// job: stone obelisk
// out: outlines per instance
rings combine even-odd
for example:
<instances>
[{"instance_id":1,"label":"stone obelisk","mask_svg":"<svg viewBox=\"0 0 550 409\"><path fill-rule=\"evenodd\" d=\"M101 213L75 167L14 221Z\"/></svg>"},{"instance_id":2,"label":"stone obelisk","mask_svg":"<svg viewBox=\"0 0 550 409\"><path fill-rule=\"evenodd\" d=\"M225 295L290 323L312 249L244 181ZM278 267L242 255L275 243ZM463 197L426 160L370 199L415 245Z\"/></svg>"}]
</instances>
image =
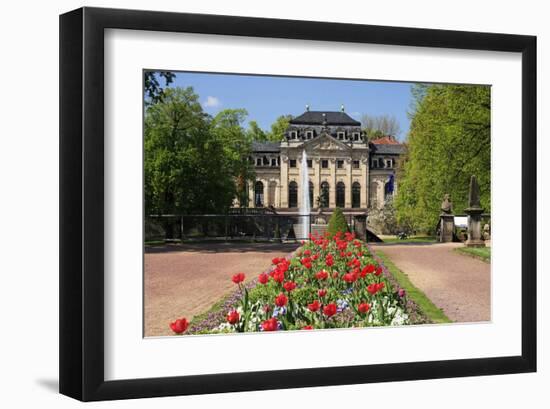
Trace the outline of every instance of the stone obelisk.
<instances>
[{"instance_id":1,"label":"stone obelisk","mask_svg":"<svg viewBox=\"0 0 550 409\"><path fill-rule=\"evenodd\" d=\"M483 211L480 204L480 195L479 186L476 178L473 174L471 177L469 191L469 206L465 211L468 216L468 238L464 245L468 247L485 247L485 243L481 238L482 231L481 230L481 215Z\"/></svg>"}]
</instances>

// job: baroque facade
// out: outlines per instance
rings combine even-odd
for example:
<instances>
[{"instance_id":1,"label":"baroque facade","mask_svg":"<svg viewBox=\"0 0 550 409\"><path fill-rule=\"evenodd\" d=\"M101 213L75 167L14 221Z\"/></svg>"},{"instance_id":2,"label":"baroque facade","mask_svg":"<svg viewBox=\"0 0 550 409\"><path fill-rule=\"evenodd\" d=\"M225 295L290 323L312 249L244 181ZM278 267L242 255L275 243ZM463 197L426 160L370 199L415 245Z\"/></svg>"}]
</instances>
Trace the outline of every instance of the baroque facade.
<instances>
[{"instance_id":1,"label":"baroque facade","mask_svg":"<svg viewBox=\"0 0 550 409\"><path fill-rule=\"evenodd\" d=\"M404 146L388 136L367 142L358 122L345 113L344 108L336 112L311 111L306 106L306 112L291 120L285 134L285 139L280 142L254 142L251 159L255 165L256 181L248 186L248 207L262 207L273 206L279 213L295 212L300 208L302 199L301 164L303 151L306 151L309 182L309 198L312 210L320 207L327 209L342 208L348 213L360 213L372 208L382 208L392 197L396 190L395 179L395 168L400 155L404 153Z\"/></svg>"}]
</instances>

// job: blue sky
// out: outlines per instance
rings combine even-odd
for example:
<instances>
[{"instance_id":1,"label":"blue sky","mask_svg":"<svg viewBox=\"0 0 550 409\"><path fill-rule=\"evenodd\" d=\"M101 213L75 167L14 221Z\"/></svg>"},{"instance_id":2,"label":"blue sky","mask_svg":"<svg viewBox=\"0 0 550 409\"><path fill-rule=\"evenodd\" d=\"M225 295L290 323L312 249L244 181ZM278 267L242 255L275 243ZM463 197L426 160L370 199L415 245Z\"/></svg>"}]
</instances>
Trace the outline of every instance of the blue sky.
<instances>
[{"instance_id":1,"label":"blue sky","mask_svg":"<svg viewBox=\"0 0 550 409\"><path fill-rule=\"evenodd\" d=\"M221 110L231 108L244 108L249 112L248 120L255 120L264 130L268 130L277 117L284 114L299 115L305 111L305 105L309 104L311 111L338 111L343 103L347 114L360 121L363 114L378 115L385 114L394 115L399 122L401 129L398 139L404 140L409 128L409 119L407 115L411 98L410 90L412 83L357 80L341 80L294 77L284 77L178 72L174 81L170 86L192 87L200 97L200 102L207 113L214 115Z\"/></svg>"}]
</instances>

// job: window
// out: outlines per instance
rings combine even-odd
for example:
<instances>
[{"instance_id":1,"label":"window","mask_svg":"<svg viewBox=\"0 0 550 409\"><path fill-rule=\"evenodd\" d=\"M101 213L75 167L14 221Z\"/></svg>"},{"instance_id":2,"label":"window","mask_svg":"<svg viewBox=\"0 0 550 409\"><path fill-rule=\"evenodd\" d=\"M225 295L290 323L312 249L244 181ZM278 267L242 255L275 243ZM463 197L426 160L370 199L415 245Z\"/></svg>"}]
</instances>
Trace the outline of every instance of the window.
<instances>
[{"instance_id":1,"label":"window","mask_svg":"<svg viewBox=\"0 0 550 409\"><path fill-rule=\"evenodd\" d=\"M290 139L296 139L298 138L298 134L297 131L290 131L289 134Z\"/></svg>"},{"instance_id":2,"label":"window","mask_svg":"<svg viewBox=\"0 0 550 409\"><path fill-rule=\"evenodd\" d=\"M336 186L336 206L342 208L346 207L345 206L345 184L342 182L338 182Z\"/></svg>"},{"instance_id":3,"label":"window","mask_svg":"<svg viewBox=\"0 0 550 409\"><path fill-rule=\"evenodd\" d=\"M262 158L256 158L256 166L262 166Z\"/></svg>"},{"instance_id":4,"label":"window","mask_svg":"<svg viewBox=\"0 0 550 409\"><path fill-rule=\"evenodd\" d=\"M313 137L313 131L306 131L305 134L305 138L308 139L312 139Z\"/></svg>"},{"instance_id":5,"label":"window","mask_svg":"<svg viewBox=\"0 0 550 409\"><path fill-rule=\"evenodd\" d=\"M263 165L265 166L269 166L270 161L269 160L265 155L263 158Z\"/></svg>"},{"instance_id":6,"label":"window","mask_svg":"<svg viewBox=\"0 0 550 409\"><path fill-rule=\"evenodd\" d=\"M360 206L360 185L358 182L354 182L352 186L352 208L359 208Z\"/></svg>"},{"instance_id":7,"label":"window","mask_svg":"<svg viewBox=\"0 0 550 409\"><path fill-rule=\"evenodd\" d=\"M393 166L393 159L389 159L387 160L386 161L386 167L388 168L392 168Z\"/></svg>"},{"instance_id":8,"label":"window","mask_svg":"<svg viewBox=\"0 0 550 409\"><path fill-rule=\"evenodd\" d=\"M360 133L358 132L354 132L353 135L353 140L356 141L360 141Z\"/></svg>"},{"instance_id":9,"label":"window","mask_svg":"<svg viewBox=\"0 0 550 409\"><path fill-rule=\"evenodd\" d=\"M326 159L322 159L324 160L321 160L321 166L323 169L327 169L328 167L328 163L330 162Z\"/></svg>"},{"instance_id":10,"label":"window","mask_svg":"<svg viewBox=\"0 0 550 409\"><path fill-rule=\"evenodd\" d=\"M290 159L289 162L289 166L292 168L296 168L296 159Z\"/></svg>"},{"instance_id":11,"label":"window","mask_svg":"<svg viewBox=\"0 0 550 409\"><path fill-rule=\"evenodd\" d=\"M340 131L338 132L337 133L337 139L340 140L344 140L345 138L345 132Z\"/></svg>"},{"instance_id":12,"label":"window","mask_svg":"<svg viewBox=\"0 0 550 409\"><path fill-rule=\"evenodd\" d=\"M309 159L307 161L307 166L308 168L312 168L312 161L313 160Z\"/></svg>"},{"instance_id":13,"label":"window","mask_svg":"<svg viewBox=\"0 0 550 409\"><path fill-rule=\"evenodd\" d=\"M289 192L288 196L289 204L288 202L289 208L297 208L298 206L297 202L298 194L298 186L296 182L293 181L289 183Z\"/></svg>"},{"instance_id":14,"label":"window","mask_svg":"<svg viewBox=\"0 0 550 409\"><path fill-rule=\"evenodd\" d=\"M262 182L261 181L257 181L255 185L255 207L263 207L264 205L264 186Z\"/></svg>"},{"instance_id":15,"label":"window","mask_svg":"<svg viewBox=\"0 0 550 409\"><path fill-rule=\"evenodd\" d=\"M372 168L377 168L378 166L378 159L376 158L374 159L372 159L371 164Z\"/></svg>"},{"instance_id":16,"label":"window","mask_svg":"<svg viewBox=\"0 0 550 409\"><path fill-rule=\"evenodd\" d=\"M271 158L271 166L277 166L277 158Z\"/></svg>"},{"instance_id":17,"label":"window","mask_svg":"<svg viewBox=\"0 0 550 409\"><path fill-rule=\"evenodd\" d=\"M336 161L337 167L337 169L342 169L344 165L344 161L342 160L338 160Z\"/></svg>"},{"instance_id":18,"label":"window","mask_svg":"<svg viewBox=\"0 0 550 409\"><path fill-rule=\"evenodd\" d=\"M308 185L309 191L309 196L310 208L314 206L314 196L313 198L314 192L314 186L312 182L310 181Z\"/></svg>"},{"instance_id":19,"label":"window","mask_svg":"<svg viewBox=\"0 0 550 409\"><path fill-rule=\"evenodd\" d=\"M353 160L352 165L354 169L359 169L360 167L360 161L358 160Z\"/></svg>"},{"instance_id":20,"label":"window","mask_svg":"<svg viewBox=\"0 0 550 409\"><path fill-rule=\"evenodd\" d=\"M325 181L321 183L320 188L320 206L323 207L329 207L329 186L328 182Z\"/></svg>"}]
</instances>

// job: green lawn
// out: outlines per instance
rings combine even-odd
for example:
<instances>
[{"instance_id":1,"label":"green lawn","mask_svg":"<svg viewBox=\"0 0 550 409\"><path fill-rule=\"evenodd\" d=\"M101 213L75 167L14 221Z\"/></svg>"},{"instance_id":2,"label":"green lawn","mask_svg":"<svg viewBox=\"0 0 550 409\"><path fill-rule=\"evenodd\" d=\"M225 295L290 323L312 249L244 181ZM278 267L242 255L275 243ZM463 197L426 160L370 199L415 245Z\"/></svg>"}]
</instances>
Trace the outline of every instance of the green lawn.
<instances>
[{"instance_id":1,"label":"green lawn","mask_svg":"<svg viewBox=\"0 0 550 409\"><path fill-rule=\"evenodd\" d=\"M411 236L405 239L400 239L394 236L380 236L384 242L385 243L429 243L436 242L436 237L434 236Z\"/></svg>"},{"instance_id":2,"label":"green lawn","mask_svg":"<svg viewBox=\"0 0 550 409\"><path fill-rule=\"evenodd\" d=\"M454 250L458 252L472 257L477 258L485 262L490 262L491 254L491 248L489 247L478 248L468 247L461 247Z\"/></svg>"},{"instance_id":3,"label":"green lawn","mask_svg":"<svg viewBox=\"0 0 550 409\"><path fill-rule=\"evenodd\" d=\"M398 282L401 288L405 289L408 296L416 303L423 314L433 323L451 323L452 321L445 315L441 309L434 305L428 297L410 281L409 277L396 266L386 254L385 254L378 247L375 252L393 276Z\"/></svg>"}]
</instances>

